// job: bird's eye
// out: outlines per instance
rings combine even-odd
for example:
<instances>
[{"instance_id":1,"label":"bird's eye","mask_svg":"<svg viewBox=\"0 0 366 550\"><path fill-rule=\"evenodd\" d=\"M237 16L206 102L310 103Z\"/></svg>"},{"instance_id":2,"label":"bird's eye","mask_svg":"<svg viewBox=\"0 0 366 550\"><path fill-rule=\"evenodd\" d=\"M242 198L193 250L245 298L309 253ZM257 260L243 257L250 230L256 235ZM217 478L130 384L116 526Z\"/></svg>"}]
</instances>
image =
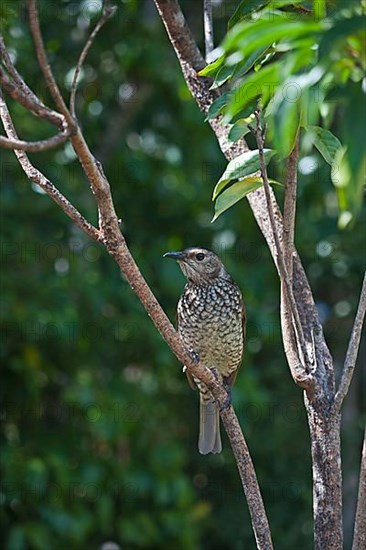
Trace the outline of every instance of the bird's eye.
<instances>
[{"instance_id":1,"label":"bird's eye","mask_svg":"<svg viewBox=\"0 0 366 550\"><path fill-rule=\"evenodd\" d=\"M196 258L198 261L202 261L204 259L205 255L202 253L198 253L197 255L196 253Z\"/></svg>"}]
</instances>

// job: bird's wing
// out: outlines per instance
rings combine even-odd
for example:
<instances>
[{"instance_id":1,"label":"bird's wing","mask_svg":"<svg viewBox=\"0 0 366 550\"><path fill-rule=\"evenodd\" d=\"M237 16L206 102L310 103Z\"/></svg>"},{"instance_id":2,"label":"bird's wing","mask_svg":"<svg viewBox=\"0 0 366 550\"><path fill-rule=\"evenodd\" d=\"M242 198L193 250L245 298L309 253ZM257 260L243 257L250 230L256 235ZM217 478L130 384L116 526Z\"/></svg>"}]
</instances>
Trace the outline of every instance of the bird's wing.
<instances>
[{"instance_id":1,"label":"bird's wing","mask_svg":"<svg viewBox=\"0 0 366 550\"><path fill-rule=\"evenodd\" d=\"M246 309L242 297L241 298L241 310L242 324L243 344L243 353L244 351L245 340L246 332ZM241 363L240 364L236 370L232 372L227 379L230 385L233 386L235 382Z\"/></svg>"},{"instance_id":2,"label":"bird's wing","mask_svg":"<svg viewBox=\"0 0 366 550\"><path fill-rule=\"evenodd\" d=\"M197 387L192 376L189 372L187 368L184 365L183 370L184 374L185 373L188 383L191 388L191 389L195 390L198 388ZM178 331L179 331L179 326L180 322L179 315L179 307L177 308L176 317L176 323Z\"/></svg>"}]
</instances>

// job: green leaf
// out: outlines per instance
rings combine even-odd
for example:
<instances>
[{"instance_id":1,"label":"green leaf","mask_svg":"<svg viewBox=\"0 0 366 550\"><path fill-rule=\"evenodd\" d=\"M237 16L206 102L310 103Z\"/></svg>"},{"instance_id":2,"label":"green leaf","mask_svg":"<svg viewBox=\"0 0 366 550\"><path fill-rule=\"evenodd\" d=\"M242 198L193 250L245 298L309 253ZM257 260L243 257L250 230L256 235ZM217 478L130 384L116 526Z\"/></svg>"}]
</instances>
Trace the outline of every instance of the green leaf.
<instances>
[{"instance_id":1,"label":"green leaf","mask_svg":"<svg viewBox=\"0 0 366 550\"><path fill-rule=\"evenodd\" d=\"M221 214L227 210L237 202L243 198L251 192L256 190L260 188L263 184L262 178L257 176L248 176L235 183L228 189L223 192L217 199L215 203L215 213L211 223L213 223Z\"/></svg>"},{"instance_id":2,"label":"green leaf","mask_svg":"<svg viewBox=\"0 0 366 550\"><path fill-rule=\"evenodd\" d=\"M231 96L233 92L226 92L220 96L213 102L209 108L207 115L206 120L210 120L216 117L224 107L225 106L229 103Z\"/></svg>"},{"instance_id":3,"label":"green leaf","mask_svg":"<svg viewBox=\"0 0 366 550\"><path fill-rule=\"evenodd\" d=\"M324 34L319 46L319 58L329 57L329 51L340 52L339 44L337 44L340 40L344 40L349 36L365 29L366 25L366 16L356 16L349 18L343 18L334 25L329 31ZM335 53L336 58L342 55L339 53Z\"/></svg>"},{"instance_id":4,"label":"green leaf","mask_svg":"<svg viewBox=\"0 0 366 550\"><path fill-rule=\"evenodd\" d=\"M200 71L199 71L198 75L201 76L214 76L224 63L226 57L225 55L221 55L220 57L213 62L209 64Z\"/></svg>"},{"instance_id":5,"label":"green leaf","mask_svg":"<svg viewBox=\"0 0 366 550\"><path fill-rule=\"evenodd\" d=\"M231 181L251 175L260 169L260 164L258 150L251 150L253 151L248 151L230 161L220 179L214 188L212 200L215 200L216 198L227 185ZM275 151L271 149L264 149L264 156L266 165L275 153Z\"/></svg>"},{"instance_id":6,"label":"green leaf","mask_svg":"<svg viewBox=\"0 0 366 550\"><path fill-rule=\"evenodd\" d=\"M257 49L253 52L244 60L238 64L238 69L236 75L239 77L244 75L262 58L269 48L268 45Z\"/></svg>"},{"instance_id":7,"label":"green leaf","mask_svg":"<svg viewBox=\"0 0 366 550\"><path fill-rule=\"evenodd\" d=\"M307 129L314 135L313 142L315 146L328 164L332 165L337 151L341 146L341 144L337 137L328 130L317 126L312 126Z\"/></svg>"},{"instance_id":8,"label":"green leaf","mask_svg":"<svg viewBox=\"0 0 366 550\"><path fill-rule=\"evenodd\" d=\"M227 53L233 50L240 50L243 55L247 56L260 47L269 47L274 43L284 38L288 41L292 38L298 39L303 36L308 36L313 33L317 33L327 28L324 22L305 21L295 20L292 21L285 18L284 14L280 15L273 13L270 21L268 17L262 20L251 22L242 22L235 26L227 35L223 43L223 48Z\"/></svg>"},{"instance_id":9,"label":"green leaf","mask_svg":"<svg viewBox=\"0 0 366 550\"><path fill-rule=\"evenodd\" d=\"M263 106L265 106L280 83L280 62L276 62L264 67L258 72L250 74L242 83L238 88L234 90L227 107L224 112L225 122L230 122L235 115L236 115L257 97L261 97Z\"/></svg>"},{"instance_id":10,"label":"green leaf","mask_svg":"<svg viewBox=\"0 0 366 550\"><path fill-rule=\"evenodd\" d=\"M238 65L232 66L224 65L223 67L219 69L216 76L214 81L210 88L211 89L215 89L223 85L225 82L233 77L237 69Z\"/></svg>"},{"instance_id":11,"label":"green leaf","mask_svg":"<svg viewBox=\"0 0 366 550\"><path fill-rule=\"evenodd\" d=\"M228 23L228 29L231 29L235 24L244 19L250 18L253 13L257 11L266 6L269 2L269 0L243 0L238 6L236 10L230 19Z\"/></svg>"},{"instance_id":12,"label":"green leaf","mask_svg":"<svg viewBox=\"0 0 366 550\"><path fill-rule=\"evenodd\" d=\"M239 119L231 128L229 132L228 138L229 142L234 143L240 139L247 134L250 130L248 126L254 119L254 115L251 115L251 116L245 119Z\"/></svg>"}]
</instances>

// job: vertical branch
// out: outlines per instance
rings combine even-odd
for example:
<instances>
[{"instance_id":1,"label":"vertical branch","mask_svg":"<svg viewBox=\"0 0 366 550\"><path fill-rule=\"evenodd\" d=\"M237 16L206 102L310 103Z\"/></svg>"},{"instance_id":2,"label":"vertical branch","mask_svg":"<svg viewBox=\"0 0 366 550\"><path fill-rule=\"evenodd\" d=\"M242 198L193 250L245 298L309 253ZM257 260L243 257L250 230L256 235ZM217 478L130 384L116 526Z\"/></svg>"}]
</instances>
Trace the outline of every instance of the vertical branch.
<instances>
[{"instance_id":1,"label":"vertical branch","mask_svg":"<svg viewBox=\"0 0 366 550\"><path fill-rule=\"evenodd\" d=\"M66 118L69 124L72 122L72 118L67 108L57 84L50 67L45 50L40 28L38 13L36 2L36 0L28 0L27 2L29 18L29 22L35 46L38 62L46 81L47 86L54 101L57 107Z\"/></svg>"},{"instance_id":2,"label":"vertical branch","mask_svg":"<svg viewBox=\"0 0 366 550\"><path fill-rule=\"evenodd\" d=\"M366 428L365 428L361 460L359 482L359 486L357 504L355 523L352 550L362 550L366 548Z\"/></svg>"},{"instance_id":3,"label":"vertical branch","mask_svg":"<svg viewBox=\"0 0 366 550\"><path fill-rule=\"evenodd\" d=\"M212 4L212 0L203 0L203 16L204 26L205 48L205 57L207 62L209 62L209 55L214 48L213 29L213 21Z\"/></svg>"},{"instance_id":4,"label":"vertical branch","mask_svg":"<svg viewBox=\"0 0 366 550\"><path fill-rule=\"evenodd\" d=\"M297 170L299 154L299 136L297 136L294 148L290 154L287 160L284 203L283 220L283 253L286 267L290 281L292 283L293 269L294 236L295 230L296 202L297 194Z\"/></svg>"},{"instance_id":5,"label":"vertical branch","mask_svg":"<svg viewBox=\"0 0 366 550\"><path fill-rule=\"evenodd\" d=\"M310 389L314 382L313 378L307 371L307 352L305 344L305 340L302 326L294 296L292 287L286 267L283 251L278 233L274 214L264 153L264 139L263 130L261 124L261 110L255 111L256 123L255 135L259 153L260 167L266 199L269 216L276 247L277 260L281 283L283 289L285 310L284 314L287 319L283 326L290 334L287 340L287 345L289 345L293 358L289 363L295 382L305 388ZM292 319L296 330L297 350L291 345L295 342L295 335L293 334ZM298 351L300 351L302 357L300 357ZM292 362L295 358L295 364Z\"/></svg>"},{"instance_id":6,"label":"vertical branch","mask_svg":"<svg viewBox=\"0 0 366 550\"><path fill-rule=\"evenodd\" d=\"M366 310L366 273L365 271L361 292L357 311L347 351L342 374L340 383L334 399L334 410L339 412L341 408L344 399L347 394L353 375L356 363L362 332L362 328Z\"/></svg>"}]
</instances>

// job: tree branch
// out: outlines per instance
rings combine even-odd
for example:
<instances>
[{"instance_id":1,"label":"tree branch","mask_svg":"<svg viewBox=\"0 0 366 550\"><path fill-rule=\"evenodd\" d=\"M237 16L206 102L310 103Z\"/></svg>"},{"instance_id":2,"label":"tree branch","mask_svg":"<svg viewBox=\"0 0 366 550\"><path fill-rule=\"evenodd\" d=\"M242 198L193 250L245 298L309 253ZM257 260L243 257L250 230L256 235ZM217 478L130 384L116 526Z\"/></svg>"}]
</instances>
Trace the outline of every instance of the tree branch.
<instances>
[{"instance_id":1,"label":"tree branch","mask_svg":"<svg viewBox=\"0 0 366 550\"><path fill-rule=\"evenodd\" d=\"M102 236L100 232L84 218L76 208L70 203L66 197L59 192L51 182L51 181L32 165L24 151L16 150L14 152L21 166L28 178L38 184L62 209L75 223L79 228L90 236L94 240L102 242ZM13 141L18 141L17 134L5 102L0 90L0 117L9 139Z\"/></svg>"},{"instance_id":2,"label":"tree branch","mask_svg":"<svg viewBox=\"0 0 366 550\"><path fill-rule=\"evenodd\" d=\"M293 269L293 262L294 242L296 209L297 187L297 170L299 154L299 136L297 136L294 147L287 160L285 189L283 218L283 253L286 267L290 282L292 285Z\"/></svg>"},{"instance_id":3,"label":"tree branch","mask_svg":"<svg viewBox=\"0 0 366 550\"><path fill-rule=\"evenodd\" d=\"M203 0L203 15L204 25L205 47L205 53L206 61L209 62L209 54L213 51L214 47L213 32L213 23L212 4L212 0Z\"/></svg>"},{"instance_id":4,"label":"tree branch","mask_svg":"<svg viewBox=\"0 0 366 550\"><path fill-rule=\"evenodd\" d=\"M43 39L41 34L36 0L27 0L27 4L29 19L29 23L32 34L39 65L43 74L48 88L57 108L65 117L69 125L73 125L73 120L64 101L50 67L45 50Z\"/></svg>"},{"instance_id":5,"label":"tree branch","mask_svg":"<svg viewBox=\"0 0 366 550\"><path fill-rule=\"evenodd\" d=\"M333 410L339 412L340 410L344 399L348 392L353 375L356 363L361 338L363 322L364 320L366 308L366 272L365 272L361 291L356 315L347 351L340 383L334 399Z\"/></svg>"},{"instance_id":6,"label":"tree branch","mask_svg":"<svg viewBox=\"0 0 366 550\"><path fill-rule=\"evenodd\" d=\"M286 331L285 335L293 335L288 338L287 345L294 344L296 339L297 343L296 347L300 354L292 350L291 353L292 361L296 361L290 365L295 382L307 389L313 388L314 380L307 370L308 364L307 352L305 342L302 326L288 273L285 264L285 260L278 233L272 203L272 198L268 189L270 189L264 155L264 143L263 130L261 124L261 110L255 111L256 123L255 135L258 148L260 163L260 167L267 204L268 212L276 247L277 260L284 300L284 313L286 317L284 325ZM292 320L293 318L296 337L294 338L292 326ZM299 372L301 374L299 379Z\"/></svg>"},{"instance_id":7,"label":"tree branch","mask_svg":"<svg viewBox=\"0 0 366 550\"><path fill-rule=\"evenodd\" d=\"M51 137L47 139L38 141L30 142L22 140L11 139L0 135L0 147L2 148L15 150L15 149L24 151L33 152L39 152L47 150L54 148L63 143L67 140L70 134L70 130L68 130Z\"/></svg>"},{"instance_id":8,"label":"tree branch","mask_svg":"<svg viewBox=\"0 0 366 550\"><path fill-rule=\"evenodd\" d=\"M366 430L365 428L361 459L357 505L353 541L352 550L363 550L366 546L366 512L365 514L366 506Z\"/></svg>"},{"instance_id":9,"label":"tree branch","mask_svg":"<svg viewBox=\"0 0 366 550\"><path fill-rule=\"evenodd\" d=\"M80 55L76 66L71 87L70 98L70 110L71 114L75 119L75 100L79 75L83 64L90 48L92 46L93 42L99 31L111 16L113 16L116 10L116 6L109 6L107 1L105 1L103 9L103 13L100 19L97 23L89 37Z\"/></svg>"},{"instance_id":10,"label":"tree branch","mask_svg":"<svg viewBox=\"0 0 366 550\"><path fill-rule=\"evenodd\" d=\"M4 89L10 96L14 100L21 104L24 108L43 119L44 119L57 126L61 131L66 128L67 124L63 115L45 106L39 99L27 86L24 82L24 86L19 86L11 80L0 66L0 82Z\"/></svg>"}]
</instances>

